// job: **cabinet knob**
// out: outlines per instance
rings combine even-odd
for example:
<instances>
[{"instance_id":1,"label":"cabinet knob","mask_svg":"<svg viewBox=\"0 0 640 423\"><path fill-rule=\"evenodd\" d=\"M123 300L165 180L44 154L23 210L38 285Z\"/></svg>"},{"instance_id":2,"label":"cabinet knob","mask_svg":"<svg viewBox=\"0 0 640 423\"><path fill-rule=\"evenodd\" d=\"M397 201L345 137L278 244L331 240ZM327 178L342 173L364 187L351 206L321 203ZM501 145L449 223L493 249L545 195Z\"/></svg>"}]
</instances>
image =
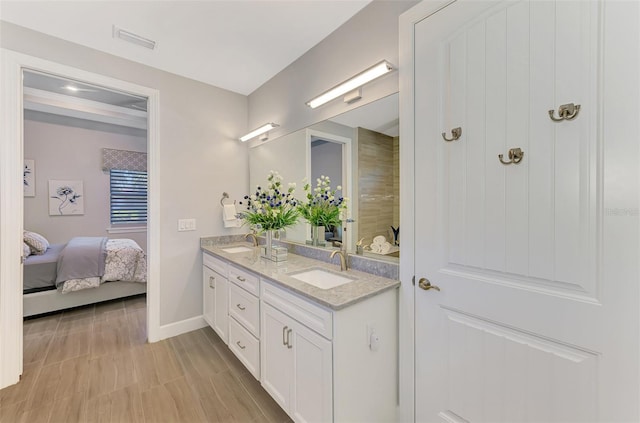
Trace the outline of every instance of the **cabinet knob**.
<instances>
[{"instance_id":1,"label":"cabinet knob","mask_svg":"<svg viewBox=\"0 0 640 423\"><path fill-rule=\"evenodd\" d=\"M237 341L236 343L240 349L245 349L246 347L247 346L243 346L240 342L241 341Z\"/></svg>"},{"instance_id":2,"label":"cabinet knob","mask_svg":"<svg viewBox=\"0 0 640 423\"><path fill-rule=\"evenodd\" d=\"M215 278L214 276L210 276L209 279L209 286L211 289L215 289Z\"/></svg>"},{"instance_id":3,"label":"cabinet knob","mask_svg":"<svg viewBox=\"0 0 640 423\"><path fill-rule=\"evenodd\" d=\"M293 348L293 346L290 342L290 336L292 332L292 329L288 329L287 332L287 348L289 349Z\"/></svg>"},{"instance_id":4,"label":"cabinet knob","mask_svg":"<svg viewBox=\"0 0 640 423\"><path fill-rule=\"evenodd\" d=\"M242 282L246 281L246 279L240 276L236 276L236 279Z\"/></svg>"},{"instance_id":5,"label":"cabinet knob","mask_svg":"<svg viewBox=\"0 0 640 423\"><path fill-rule=\"evenodd\" d=\"M282 337L283 345L287 345L287 342L286 335L288 327L286 326L284 327L283 328L283 333Z\"/></svg>"},{"instance_id":6,"label":"cabinet knob","mask_svg":"<svg viewBox=\"0 0 640 423\"><path fill-rule=\"evenodd\" d=\"M242 304L237 304L236 307L242 311L243 311L247 308L241 305Z\"/></svg>"}]
</instances>

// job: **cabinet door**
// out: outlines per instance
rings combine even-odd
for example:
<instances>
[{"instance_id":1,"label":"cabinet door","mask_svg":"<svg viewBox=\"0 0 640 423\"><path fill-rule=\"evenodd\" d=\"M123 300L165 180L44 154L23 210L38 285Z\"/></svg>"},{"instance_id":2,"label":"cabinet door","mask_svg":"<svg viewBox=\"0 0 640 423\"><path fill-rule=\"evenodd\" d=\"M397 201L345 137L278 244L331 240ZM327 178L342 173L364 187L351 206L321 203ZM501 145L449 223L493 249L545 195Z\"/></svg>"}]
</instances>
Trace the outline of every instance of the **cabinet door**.
<instances>
[{"instance_id":1,"label":"cabinet door","mask_svg":"<svg viewBox=\"0 0 640 423\"><path fill-rule=\"evenodd\" d=\"M264 388L285 411L289 409L290 399L291 378L293 365L292 360L292 349L287 344L287 338L290 334L292 320L287 316L267 304L263 303L261 309L261 383Z\"/></svg>"},{"instance_id":2,"label":"cabinet door","mask_svg":"<svg viewBox=\"0 0 640 423\"><path fill-rule=\"evenodd\" d=\"M296 422L331 422L333 417L332 380L332 343L326 339L297 322L293 322L289 343L293 352L293 369L292 378L290 414Z\"/></svg>"},{"instance_id":3,"label":"cabinet door","mask_svg":"<svg viewBox=\"0 0 640 423\"><path fill-rule=\"evenodd\" d=\"M214 329L214 322L215 298L216 278L217 274L213 270L203 265L203 315L206 322Z\"/></svg>"},{"instance_id":4,"label":"cabinet door","mask_svg":"<svg viewBox=\"0 0 640 423\"><path fill-rule=\"evenodd\" d=\"M220 276L221 275L216 275L215 297L214 301L215 305L213 328L218 334L226 345L228 342L228 291L229 283L227 279Z\"/></svg>"}]
</instances>

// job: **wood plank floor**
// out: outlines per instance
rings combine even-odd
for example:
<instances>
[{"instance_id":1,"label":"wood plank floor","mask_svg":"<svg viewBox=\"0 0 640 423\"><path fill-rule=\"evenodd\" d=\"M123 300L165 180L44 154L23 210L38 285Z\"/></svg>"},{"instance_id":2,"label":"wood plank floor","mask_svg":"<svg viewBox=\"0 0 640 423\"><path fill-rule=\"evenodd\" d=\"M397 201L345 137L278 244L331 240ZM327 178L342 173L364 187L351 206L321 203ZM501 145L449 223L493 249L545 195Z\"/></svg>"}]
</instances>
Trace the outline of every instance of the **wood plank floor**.
<instances>
[{"instance_id":1,"label":"wood plank floor","mask_svg":"<svg viewBox=\"0 0 640 423\"><path fill-rule=\"evenodd\" d=\"M0 390L0 423L72 422L291 422L289 418L209 327L152 344L146 344L146 304L143 296L75 309L24 321L24 374L19 384Z\"/></svg>"}]
</instances>

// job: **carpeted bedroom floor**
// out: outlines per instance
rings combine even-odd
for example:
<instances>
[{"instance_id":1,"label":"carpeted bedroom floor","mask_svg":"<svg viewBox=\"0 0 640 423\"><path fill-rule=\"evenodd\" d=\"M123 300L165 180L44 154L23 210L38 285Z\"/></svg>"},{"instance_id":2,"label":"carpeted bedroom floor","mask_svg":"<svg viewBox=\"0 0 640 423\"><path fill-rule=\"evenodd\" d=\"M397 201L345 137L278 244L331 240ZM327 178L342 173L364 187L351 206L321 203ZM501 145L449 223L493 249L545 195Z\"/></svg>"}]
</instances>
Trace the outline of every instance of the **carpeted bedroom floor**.
<instances>
[{"instance_id":1,"label":"carpeted bedroom floor","mask_svg":"<svg viewBox=\"0 0 640 423\"><path fill-rule=\"evenodd\" d=\"M288 417L210 328L205 328L153 344L146 344L146 305L144 296L84 307L24 321L24 374L19 384L0 390L0 423L76 422L290 422Z\"/></svg>"}]
</instances>

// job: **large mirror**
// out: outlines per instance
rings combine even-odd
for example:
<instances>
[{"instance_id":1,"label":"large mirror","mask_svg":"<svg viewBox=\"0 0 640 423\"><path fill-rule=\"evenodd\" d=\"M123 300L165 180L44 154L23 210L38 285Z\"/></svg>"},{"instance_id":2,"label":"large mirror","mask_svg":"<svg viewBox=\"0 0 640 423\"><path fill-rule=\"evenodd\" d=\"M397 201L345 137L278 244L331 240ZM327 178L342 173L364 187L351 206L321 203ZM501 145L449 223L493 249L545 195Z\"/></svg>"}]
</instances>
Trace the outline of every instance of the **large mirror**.
<instances>
[{"instance_id":1,"label":"large mirror","mask_svg":"<svg viewBox=\"0 0 640 423\"><path fill-rule=\"evenodd\" d=\"M314 187L317 178L323 175L330 177L332 188L342 186L342 195L348 199L347 219L340 228L325 228L325 248L337 248L341 243L349 253L355 253L358 241L363 246L365 255L396 260L399 255L399 118L398 95L394 94L293 133L263 143L251 149L249 153L250 167L250 189L254 190L258 185L264 184L269 171L276 170L283 176L285 182L297 182L296 197L303 198L302 181L306 178ZM286 231L286 239L291 242L308 243L311 237L311 226L304 221Z\"/></svg>"}]
</instances>

